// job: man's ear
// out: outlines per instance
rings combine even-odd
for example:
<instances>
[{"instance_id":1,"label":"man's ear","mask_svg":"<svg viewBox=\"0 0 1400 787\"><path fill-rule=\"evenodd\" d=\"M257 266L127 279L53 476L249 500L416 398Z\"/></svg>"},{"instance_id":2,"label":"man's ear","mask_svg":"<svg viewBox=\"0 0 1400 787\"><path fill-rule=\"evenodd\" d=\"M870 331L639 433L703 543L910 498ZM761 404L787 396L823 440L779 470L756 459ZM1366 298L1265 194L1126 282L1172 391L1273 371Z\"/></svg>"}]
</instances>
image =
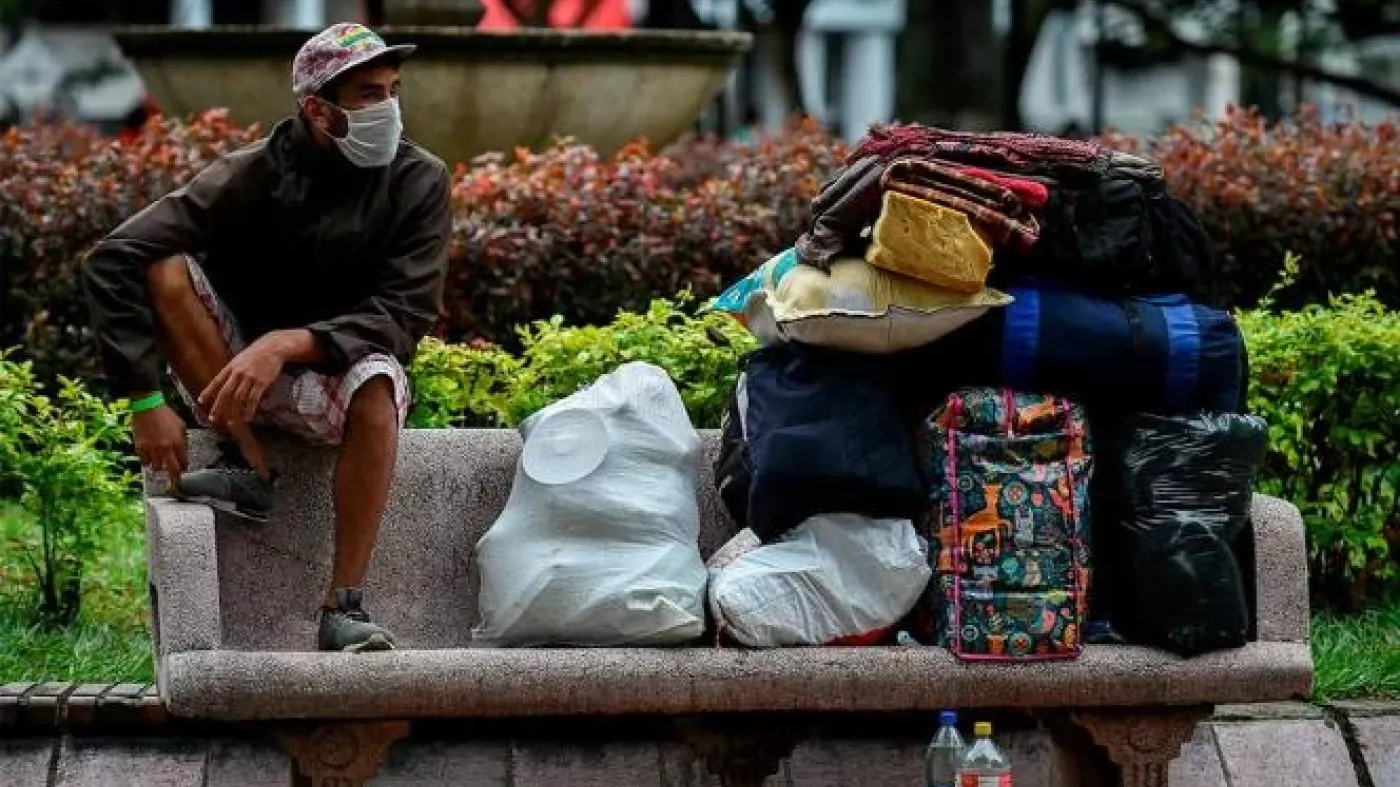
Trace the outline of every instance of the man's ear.
<instances>
[{"instance_id":1,"label":"man's ear","mask_svg":"<svg viewBox=\"0 0 1400 787\"><path fill-rule=\"evenodd\" d=\"M306 119L314 125L321 127L325 125L324 113L319 101L312 95L300 97L298 104L302 114Z\"/></svg>"},{"instance_id":2,"label":"man's ear","mask_svg":"<svg viewBox=\"0 0 1400 787\"><path fill-rule=\"evenodd\" d=\"M305 97L301 100L302 112L312 124L323 132L333 137L344 137L347 132L347 121L342 112L323 99L313 95Z\"/></svg>"}]
</instances>

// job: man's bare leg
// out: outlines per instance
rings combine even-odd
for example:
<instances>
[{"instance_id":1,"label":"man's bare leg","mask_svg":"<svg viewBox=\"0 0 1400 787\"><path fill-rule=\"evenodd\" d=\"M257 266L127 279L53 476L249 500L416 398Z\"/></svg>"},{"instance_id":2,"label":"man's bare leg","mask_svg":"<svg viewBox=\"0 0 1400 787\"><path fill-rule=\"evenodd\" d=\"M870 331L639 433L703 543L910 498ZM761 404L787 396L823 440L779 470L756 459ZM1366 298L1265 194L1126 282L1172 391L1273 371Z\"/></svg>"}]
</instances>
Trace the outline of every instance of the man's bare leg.
<instances>
[{"instance_id":1,"label":"man's bare leg","mask_svg":"<svg viewBox=\"0 0 1400 787\"><path fill-rule=\"evenodd\" d=\"M345 438L337 462L334 481L336 528L332 579L322 606L318 648L328 651L372 651L393 649L393 634L371 621L361 607L361 590L377 537L389 490L396 457L400 424L391 379L381 375L373 378L360 387L352 397L347 414Z\"/></svg>"},{"instance_id":2,"label":"man's bare leg","mask_svg":"<svg viewBox=\"0 0 1400 787\"><path fill-rule=\"evenodd\" d=\"M368 380L352 397L347 415L346 434L336 465L334 483L336 526L333 574L325 605L335 606L334 589L361 587L374 549L382 516L386 506L396 460L400 426L392 382L389 377L381 375Z\"/></svg>"},{"instance_id":3,"label":"man's bare leg","mask_svg":"<svg viewBox=\"0 0 1400 787\"><path fill-rule=\"evenodd\" d=\"M185 257L177 255L152 264L147 272L148 292L157 320L157 340L177 377L191 395L198 396L233 357L214 317L209 312L194 290ZM266 466L261 444L245 423L228 430L247 461L266 477Z\"/></svg>"}]
</instances>

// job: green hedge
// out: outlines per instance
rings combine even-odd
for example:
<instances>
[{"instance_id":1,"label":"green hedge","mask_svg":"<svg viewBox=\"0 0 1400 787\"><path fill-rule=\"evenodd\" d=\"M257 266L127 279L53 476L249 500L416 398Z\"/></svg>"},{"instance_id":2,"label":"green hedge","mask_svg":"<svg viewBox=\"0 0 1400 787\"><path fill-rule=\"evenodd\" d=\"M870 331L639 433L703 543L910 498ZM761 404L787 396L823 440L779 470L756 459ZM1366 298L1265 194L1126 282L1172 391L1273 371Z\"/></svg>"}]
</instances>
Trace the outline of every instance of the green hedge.
<instances>
[{"instance_id":1,"label":"green hedge","mask_svg":"<svg viewBox=\"0 0 1400 787\"><path fill-rule=\"evenodd\" d=\"M1267 298L1263 308L1240 313L1239 322L1248 340L1253 376L1250 392L1250 410L1266 417L1270 426L1270 446L1260 490L1294 502L1303 513L1308 529L1314 591L1334 604L1354 608L1397 587L1396 557L1400 546L1400 311L1387 310L1371 293L1333 297L1327 305L1310 305L1300 311L1273 313Z\"/></svg>"},{"instance_id":2,"label":"green hedge","mask_svg":"<svg viewBox=\"0 0 1400 787\"><path fill-rule=\"evenodd\" d=\"M757 347L753 337L731 317L716 313L694 316L691 296L684 294L673 301L656 300L642 313L623 312L609 325L571 327L558 317L519 330L521 352L515 356L490 345L463 346L428 338L422 344L409 370L416 394L409 422L410 427L514 426L542 408L577 391L623 363L643 360L665 369L675 381L695 425L717 427L737 380L741 355Z\"/></svg>"}]
</instances>

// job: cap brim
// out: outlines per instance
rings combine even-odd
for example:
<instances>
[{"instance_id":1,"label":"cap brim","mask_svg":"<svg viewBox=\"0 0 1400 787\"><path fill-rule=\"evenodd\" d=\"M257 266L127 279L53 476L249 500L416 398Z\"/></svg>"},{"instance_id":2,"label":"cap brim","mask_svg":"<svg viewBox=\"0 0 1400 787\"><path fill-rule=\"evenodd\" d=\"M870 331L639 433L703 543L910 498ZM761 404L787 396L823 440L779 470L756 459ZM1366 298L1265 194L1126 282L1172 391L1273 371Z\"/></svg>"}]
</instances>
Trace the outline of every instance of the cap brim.
<instances>
[{"instance_id":1,"label":"cap brim","mask_svg":"<svg viewBox=\"0 0 1400 787\"><path fill-rule=\"evenodd\" d=\"M366 53L349 61L340 68L325 78L318 90L348 72L352 70L380 60L390 60L397 65L402 63L410 57L416 50L417 46L413 44L400 44L387 47L378 51Z\"/></svg>"}]
</instances>

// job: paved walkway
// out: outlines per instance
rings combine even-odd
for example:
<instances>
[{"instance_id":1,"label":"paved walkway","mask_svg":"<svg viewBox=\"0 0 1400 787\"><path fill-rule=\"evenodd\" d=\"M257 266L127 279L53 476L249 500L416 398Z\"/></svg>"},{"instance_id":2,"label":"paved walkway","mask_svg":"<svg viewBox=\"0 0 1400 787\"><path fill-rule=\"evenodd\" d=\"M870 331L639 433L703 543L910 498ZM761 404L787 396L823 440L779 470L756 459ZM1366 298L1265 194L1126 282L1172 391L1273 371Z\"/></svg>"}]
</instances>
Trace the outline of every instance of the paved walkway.
<instances>
[{"instance_id":1,"label":"paved walkway","mask_svg":"<svg viewBox=\"0 0 1400 787\"><path fill-rule=\"evenodd\" d=\"M1219 707L1213 721L1201 725L1180 759L1171 765L1171 787L1277 787L1325 785L1329 787L1400 787L1400 702L1378 702L1356 701L1321 706L1304 703L1278 703Z\"/></svg>"},{"instance_id":2,"label":"paved walkway","mask_svg":"<svg viewBox=\"0 0 1400 787\"><path fill-rule=\"evenodd\" d=\"M131 684L90 686L13 684L0 687L0 787L110 787L117 785L176 787L285 787L292 763L269 736L223 731L178 730L170 726L153 687ZM1400 702L1342 702L1324 706L1298 702L1218 707L1215 717L1200 726L1170 769L1170 787L1400 787ZM676 743L627 743L603 746L567 739L554 740L544 731L540 740L409 739L397 744L372 786L533 787L556 784L603 785L718 786L692 755ZM801 743L765 783L774 787L842 787L846 785L912 783L921 769L925 741L911 735L898 740L838 736ZM1082 787L1084 779L1076 762L1038 725L1023 723L998 732L998 739L1016 764L1017 783L1034 787ZM102 734L41 734L44 727L80 727L101 721ZM13 700L22 693L29 700L23 710Z\"/></svg>"}]
</instances>

